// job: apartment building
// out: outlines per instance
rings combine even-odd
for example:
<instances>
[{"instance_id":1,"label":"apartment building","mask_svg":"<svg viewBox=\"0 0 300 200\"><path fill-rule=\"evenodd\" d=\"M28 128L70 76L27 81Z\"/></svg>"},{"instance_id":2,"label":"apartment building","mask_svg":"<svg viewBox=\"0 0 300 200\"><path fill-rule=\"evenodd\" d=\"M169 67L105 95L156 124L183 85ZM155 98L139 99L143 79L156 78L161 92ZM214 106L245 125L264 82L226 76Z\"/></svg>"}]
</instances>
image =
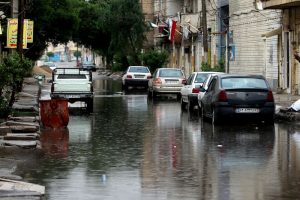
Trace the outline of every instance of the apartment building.
<instances>
[{"instance_id":1,"label":"apartment building","mask_svg":"<svg viewBox=\"0 0 300 200\"><path fill-rule=\"evenodd\" d=\"M238 73L261 74L265 76L273 89L278 89L279 65L280 61L279 58L280 54L278 46L280 43L281 39L278 31L281 25L281 11L273 10L262 10L255 1L243 0L229 0L229 44L228 71L232 73Z\"/></svg>"},{"instance_id":2,"label":"apartment building","mask_svg":"<svg viewBox=\"0 0 300 200\"><path fill-rule=\"evenodd\" d=\"M282 23L289 20L282 17L291 14L284 14L288 11L284 11L268 4L273 1L267 1L261 2L257 0L195 0L173 1L159 0L154 2L154 17L158 26L154 35L154 45L169 50L170 54L169 67L183 68L187 75L194 71L201 71L201 64L207 56L207 61L213 67L218 65L218 61L222 60L226 66L226 71L232 73L238 73L261 74L265 76L274 90L281 89L287 92L297 91L298 82L296 78L298 71L292 67L288 68L287 65L292 65L292 55L282 51L285 41L293 35L291 33L289 37L282 36ZM174 42L168 40L168 33L161 30L168 30L168 24L165 22L169 19L175 20L177 24ZM205 53L203 43L207 39L208 43L207 55ZM203 32L204 27L206 27L208 34L205 39ZM295 46L295 42L291 40L289 47ZM204 23L204 11L206 14L206 25ZM289 11L295 14L294 18L297 18L296 11ZM288 57L290 61L285 61Z\"/></svg>"},{"instance_id":3,"label":"apartment building","mask_svg":"<svg viewBox=\"0 0 300 200\"><path fill-rule=\"evenodd\" d=\"M278 29L276 33L280 39L278 47L279 54L278 58L279 64L278 74L279 88L284 92L292 94L299 94L300 90L299 70L299 61L295 60L293 53L299 52L300 44L300 0L267 0L261 0L256 2L265 10L273 10L275 9L282 12L282 20L281 25Z\"/></svg>"}]
</instances>

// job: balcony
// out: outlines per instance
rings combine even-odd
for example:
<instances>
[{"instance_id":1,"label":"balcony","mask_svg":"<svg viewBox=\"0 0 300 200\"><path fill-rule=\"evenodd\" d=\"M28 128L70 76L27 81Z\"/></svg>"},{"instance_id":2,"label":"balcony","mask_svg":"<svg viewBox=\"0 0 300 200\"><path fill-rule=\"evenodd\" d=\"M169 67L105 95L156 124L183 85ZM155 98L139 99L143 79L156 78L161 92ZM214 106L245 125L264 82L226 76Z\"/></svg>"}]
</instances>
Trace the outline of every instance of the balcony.
<instances>
[{"instance_id":1,"label":"balcony","mask_svg":"<svg viewBox=\"0 0 300 200\"><path fill-rule=\"evenodd\" d=\"M300 6L300 0L260 0L260 4L261 3L263 8L266 9L283 9L287 8Z\"/></svg>"}]
</instances>

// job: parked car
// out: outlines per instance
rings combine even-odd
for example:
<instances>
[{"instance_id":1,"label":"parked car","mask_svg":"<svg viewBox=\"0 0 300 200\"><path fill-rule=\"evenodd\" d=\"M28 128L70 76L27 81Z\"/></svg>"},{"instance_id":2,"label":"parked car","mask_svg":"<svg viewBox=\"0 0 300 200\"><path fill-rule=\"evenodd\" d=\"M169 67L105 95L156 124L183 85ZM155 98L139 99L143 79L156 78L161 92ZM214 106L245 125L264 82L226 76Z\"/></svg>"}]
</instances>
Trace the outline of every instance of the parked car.
<instances>
[{"instance_id":1,"label":"parked car","mask_svg":"<svg viewBox=\"0 0 300 200\"><path fill-rule=\"evenodd\" d=\"M183 86L180 92L181 94L181 108L184 109L186 108L186 105L188 105L188 109L191 110L196 106L198 105L198 93L200 92L200 88L203 84L207 78L210 74L217 73L215 72L194 72L188 77L186 85Z\"/></svg>"},{"instance_id":2,"label":"parked car","mask_svg":"<svg viewBox=\"0 0 300 200\"><path fill-rule=\"evenodd\" d=\"M82 69L88 71L96 71L96 65L92 63L83 63L81 66Z\"/></svg>"},{"instance_id":3,"label":"parked car","mask_svg":"<svg viewBox=\"0 0 300 200\"><path fill-rule=\"evenodd\" d=\"M215 72L210 74L209 74L206 79L202 85L200 85L199 92L197 95L197 101L199 113L201 113L201 100L205 93L212 79L213 75L218 74L226 74L222 72Z\"/></svg>"},{"instance_id":4,"label":"parked car","mask_svg":"<svg viewBox=\"0 0 300 200\"><path fill-rule=\"evenodd\" d=\"M144 87L148 87L148 82L151 77L151 73L148 67L144 66L129 66L122 77L122 88L127 91L129 86L136 87L140 87L138 86Z\"/></svg>"},{"instance_id":5,"label":"parked car","mask_svg":"<svg viewBox=\"0 0 300 200\"><path fill-rule=\"evenodd\" d=\"M222 74L218 74L213 76L206 92L201 100L202 114L202 118L211 118L213 124L219 123L231 119L240 121L244 119L248 120L252 119L265 122L266 123L273 123L274 121L275 105L272 91L266 79L260 75L244 75Z\"/></svg>"},{"instance_id":6,"label":"parked car","mask_svg":"<svg viewBox=\"0 0 300 200\"><path fill-rule=\"evenodd\" d=\"M175 68L159 68L153 73L153 77L149 80L148 85L148 96L150 97L154 97L158 95L156 94L176 94L179 98L180 96L180 92L186 81L184 73L181 69Z\"/></svg>"}]
</instances>

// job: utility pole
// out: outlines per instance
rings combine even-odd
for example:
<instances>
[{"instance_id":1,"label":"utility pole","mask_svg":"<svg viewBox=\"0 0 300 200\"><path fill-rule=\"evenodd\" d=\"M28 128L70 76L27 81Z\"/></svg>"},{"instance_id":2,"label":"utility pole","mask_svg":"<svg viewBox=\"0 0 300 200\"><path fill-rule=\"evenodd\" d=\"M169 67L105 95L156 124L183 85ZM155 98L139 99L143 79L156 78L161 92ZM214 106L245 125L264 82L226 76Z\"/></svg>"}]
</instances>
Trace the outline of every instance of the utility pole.
<instances>
[{"instance_id":1,"label":"utility pole","mask_svg":"<svg viewBox=\"0 0 300 200\"><path fill-rule=\"evenodd\" d=\"M24 23L25 11L24 0L19 0L18 11L18 28L17 47L17 51L22 59L23 56L23 35Z\"/></svg>"},{"instance_id":2,"label":"utility pole","mask_svg":"<svg viewBox=\"0 0 300 200\"><path fill-rule=\"evenodd\" d=\"M205 0L201 0L202 2L202 26L203 38L202 38L204 53L204 63L208 63L208 40L207 23L207 16L206 12L207 12L206 6L206 2Z\"/></svg>"}]
</instances>

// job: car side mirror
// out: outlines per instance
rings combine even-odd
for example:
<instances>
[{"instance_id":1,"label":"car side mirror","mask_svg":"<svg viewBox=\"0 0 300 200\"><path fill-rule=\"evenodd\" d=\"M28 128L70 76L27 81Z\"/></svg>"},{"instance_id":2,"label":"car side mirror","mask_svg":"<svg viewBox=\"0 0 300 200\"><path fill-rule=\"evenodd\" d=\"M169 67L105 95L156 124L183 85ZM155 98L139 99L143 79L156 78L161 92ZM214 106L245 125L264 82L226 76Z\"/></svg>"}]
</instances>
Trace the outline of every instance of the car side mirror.
<instances>
[{"instance_id":1,"label":"car side mirror","mask_svg":"<svg viewBox=\"0 0 300 200\"><path fill-rule=\"evenodd\" d=\"M199 90L200 88L200 92L206 92L205 88L202 86L200 86Z\"/></svg>"}]
</instances>

